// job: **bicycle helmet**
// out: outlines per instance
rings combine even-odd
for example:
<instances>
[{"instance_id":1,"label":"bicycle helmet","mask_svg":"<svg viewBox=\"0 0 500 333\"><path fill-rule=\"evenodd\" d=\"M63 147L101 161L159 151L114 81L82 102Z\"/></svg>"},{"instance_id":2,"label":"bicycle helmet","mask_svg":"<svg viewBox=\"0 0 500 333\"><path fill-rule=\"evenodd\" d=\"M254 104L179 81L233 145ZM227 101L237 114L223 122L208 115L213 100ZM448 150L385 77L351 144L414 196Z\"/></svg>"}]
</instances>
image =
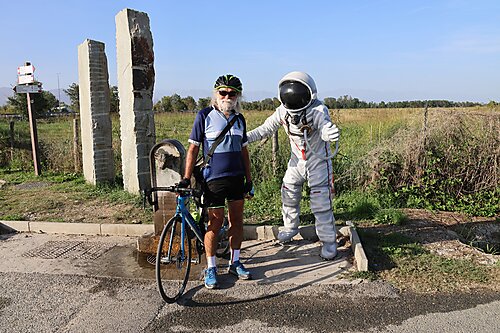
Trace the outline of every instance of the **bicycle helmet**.
<instances>
[{"instance_id":1,"label":"bicycle helmet","mask_svg":"<svg viewBox=\"0 0 500 333\"><path fill-rule=\"evenodd\" d=\"M289 73L282 78L279 83L279 100L290 113L297 113L308 107L317 97L317 91L315 83L311 76L303 72L294 71Z\"/></svg>"},{"instance_id":2,"label":"bicycle helmet","mask_svg":"<svg viewBox=\"0 0 500 333\"><path fill-rule=\"evenodd\" d=\"M230 74L219 76L215 83L214 88L215 89L217 90L223 88L229 88L241 93L242 91L242 84L239 78L235 76Z\"/></svg>"}]
</instances>

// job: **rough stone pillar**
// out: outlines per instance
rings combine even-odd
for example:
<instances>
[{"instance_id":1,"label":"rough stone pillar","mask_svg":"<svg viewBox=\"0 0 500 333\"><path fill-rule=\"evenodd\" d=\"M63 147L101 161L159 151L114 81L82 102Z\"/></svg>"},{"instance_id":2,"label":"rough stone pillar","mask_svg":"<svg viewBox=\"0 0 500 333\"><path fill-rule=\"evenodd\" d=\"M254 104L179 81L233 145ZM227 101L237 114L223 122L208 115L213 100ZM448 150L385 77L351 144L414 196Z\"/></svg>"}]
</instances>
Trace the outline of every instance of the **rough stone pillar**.
<instances>
[{"instance_id":1,"label":"rough stone pillar","mask_svg":"<svg viewBox=\"0 0 500 333\"><path fill-rule=\"evenodd\" d=\"M173 186L181 180L184 174L185 168L185 162L186 150L178 140L166 139L153 147L150 154L151 168L151 181L152 187L164 187ZM153 192L154 212L154 225L155 235L160 236L164 226L168 221L176 212L176 197L175 193L164 191Z\"/></svg>"},{"instance_id":2,"label":"rough stone pillar","mask_svg":"<svg viewBox=\"0 0 500 333\"><path fill-rule=\"evenodd\" d=\"M154 67L153 41L147 14L125 8L115 16L116 26L117 60L118 89L120 102L121 141L122 163L122 169L124 185L124 189L132 193L136 193L150 186L149 152L155 143L155 129L153 111L153 89L155 76Z\"/></svg>"},{"instance_id":3,"label":"rough stone pillar","mask_svg":"<svg viewBox=\"0 0 500 333\"><path fill-rule=\"evenodd\" d=\"M107 62L104 43L87 39L83 43L78 46L79 99L80 107L81 135L83 171L85 179L92 184L107 182L114 182L115 174L112 144L112 133L110 113L110 103L109 80Z\"/></svg>"}]
</instances>

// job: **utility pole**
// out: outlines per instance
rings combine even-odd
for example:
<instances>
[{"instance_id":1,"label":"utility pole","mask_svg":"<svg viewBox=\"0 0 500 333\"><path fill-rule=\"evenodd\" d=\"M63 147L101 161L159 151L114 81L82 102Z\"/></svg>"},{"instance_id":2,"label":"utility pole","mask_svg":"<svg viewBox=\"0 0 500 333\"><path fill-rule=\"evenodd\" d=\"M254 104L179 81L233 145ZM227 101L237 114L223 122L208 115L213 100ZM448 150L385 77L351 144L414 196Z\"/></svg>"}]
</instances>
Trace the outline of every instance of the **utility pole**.
<instances>
[{"instance_id":1,"label":"utility pole","mask_svg":"<svg viewBox=\"0 0 500 333\"><path fill-rule=\"evenodd\" d=\"M60 91L59 76L62 73L57 73L57 77L58 89L58 107L60 112L61 101L60 103L61 100L60 95Z\"/></svg>"}]
</instances>

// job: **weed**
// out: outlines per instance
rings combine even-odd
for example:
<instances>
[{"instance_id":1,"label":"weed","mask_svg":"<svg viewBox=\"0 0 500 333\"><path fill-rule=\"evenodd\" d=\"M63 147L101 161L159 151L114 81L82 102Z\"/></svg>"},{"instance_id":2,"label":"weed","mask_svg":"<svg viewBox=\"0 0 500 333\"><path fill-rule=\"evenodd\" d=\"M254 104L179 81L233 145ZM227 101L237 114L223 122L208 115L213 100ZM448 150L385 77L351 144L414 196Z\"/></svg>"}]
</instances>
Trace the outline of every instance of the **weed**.
<instances>
[{"instance_id":1,"label":"weed","mask_svg":"<svg viewBox=\"0 0 500 333\"><path fill-rule=\"evenodd\" d=\"M373 272L369 271L356 271L349 275L349 278L354 279L361 279L370 281L374 281L378 279L377 275Z\"/></svg>"},{"instance_id":2,"label":"weed","mask_svg":"<svg viewBox=\"0 0 500 333\"><path fill-rule=\"evenodd\" d=\"M381 209L375 213L374 220L375 223L380 224L385 224L400 225L407 221L407 217L401 210L392 208L387 208L389 209Z\"/></svg>"},{"instance_id":3,"label":"weed","mask_svg":"<svg viewBox=\"0 0 500 333\"><path fill-rule=\"evenodd\" d=\"M358 227L358 232L362 240L364 248L373 271L377 271L379 276L393 282L401 287L413 289L419 291L447 291L460 289L464 285L470 285L476 283L482 284L490 282L498 272L496 268L481 265L465 259L450 259L439 256L428 251L421 245L409 238L398 233L387 233L368 231Z\"/></svg>"},{"instance_id":4,"label":"weed","mask_svg":"<svg viewBox=\"0 0 500 333\"><path fill-rule=\"evenodd\" d=\"M344 219L360 220L367 219L372 219L380 209L380 204L375 194L369 192L351 191L353 192L343 193L334 199L334 211L337 217Z\"/></svg>"},{"instance_id":5,"label":"weed","mask_svg":"<svg viewBox=\"0 0 500 333\"><path fill-rule=\"evenodd\" d=\"M1 220L10 221L21 221L25 220L24 216L23 216L19 214L10 214L1 216L0 217Z\"/></svg>"}]
</instances>

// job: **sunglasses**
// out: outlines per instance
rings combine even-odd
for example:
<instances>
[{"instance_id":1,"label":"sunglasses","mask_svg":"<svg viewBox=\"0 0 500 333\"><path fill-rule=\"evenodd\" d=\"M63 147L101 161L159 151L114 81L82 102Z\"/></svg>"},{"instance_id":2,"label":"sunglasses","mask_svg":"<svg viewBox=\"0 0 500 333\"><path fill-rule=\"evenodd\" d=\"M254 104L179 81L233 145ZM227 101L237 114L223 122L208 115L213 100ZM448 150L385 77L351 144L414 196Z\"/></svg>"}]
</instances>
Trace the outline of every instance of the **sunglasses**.
<instances>
[{"instance_id":1,"label":"sunglasses","mask_svg":"<svg viewBox=\"0 0 500 333\"><path fill-rule=\"evenodd\" d=\"M235 91L230 91L218 90L219 95L225 97L223 96L235 97L238 93Z\"/></svg>"}]
</instances>

